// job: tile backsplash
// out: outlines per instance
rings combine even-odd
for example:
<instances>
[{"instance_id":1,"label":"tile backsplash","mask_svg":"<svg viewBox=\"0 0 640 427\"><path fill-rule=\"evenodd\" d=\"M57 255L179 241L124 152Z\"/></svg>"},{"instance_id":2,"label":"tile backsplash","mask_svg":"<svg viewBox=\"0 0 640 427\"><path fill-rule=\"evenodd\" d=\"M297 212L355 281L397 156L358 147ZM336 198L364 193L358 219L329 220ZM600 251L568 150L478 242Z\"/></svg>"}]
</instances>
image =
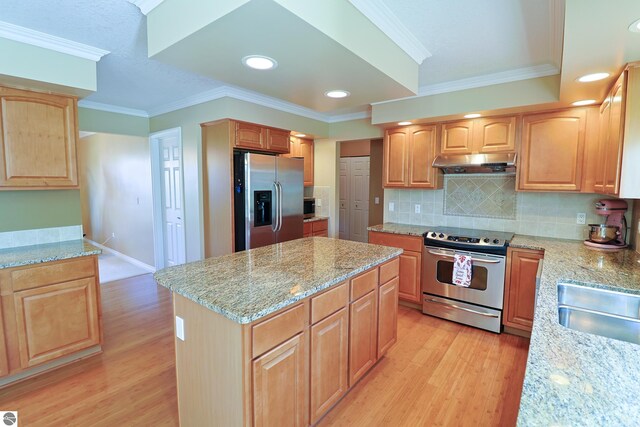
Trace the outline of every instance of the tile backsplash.
<instances>
[{"instance_id":1,"label":"tile backsplash","mask_svg":"<svg viewBox=\"0 0 640 427\"><path fill-rule=\"evenodd\" d=\"M450 215L516 220L517 197L515 190L515 175L492 175L454 175L445 177L444 194L444 215Z\"/></svg>"},{"instance_id":2,"label":"tile backsplash","mask_svg":"<svg viewBox=\"0 0 640 427\"><path fill-rule=\"evenodd\" d=\"M587 237L587 225L576 225L576 213L586 213L586 224L602 222L604 218L594 213L594 203L605 196L594 194L552 193L515 192L515 182L506 192L515 194L514 215L510 217L499 217L478 209L478 196L456 198L456 207L452 210L451 200L445 200L447 190L408 190L384 189L385 208L383 221L408 224L444 226L501 231L507 231L525 235L574 239L582 240ZM511 209L507 202L498 212L503 213ZM474 179L483 180L482 176L468 175L464 178ZM627 220L632 220L632 203L630 203ZM477 191L478 185L469 186L469 192ZM444 187L449 189L449 199L452 194L449 181ZM415 206L420 204L420 213L415 213ZM494 195L494 202L501 199ZM392 203L395 210L388 209ZM445 210L445 204L450 207ZM451 179L448 175L445 180ZM511 196L504 198L510 200Z\"/></svg>"},{"instance_id":3,"label":"tile backsplash","mask_svg":"<svg viewBox=\"0 0 640 427\"><path fill-rule=\"evenodd\" d=\"M24 230L5 232L0 232L0 249L4 249L41 244L54 243L64 241L83 239L83 232L82 225L75 226L55 227L49 228Z\"/></svg>"},{"instance_id":4,"label":"tile backsplash","mask_svg":"<svg viewBox=\"0 0 640 427\"><path fill-rule=\"evenodd\" d=\"M330 195L330 187L324 186L314 186L312 195L316 200L316 208L315 212L316 216L330 217L332 210Z\"/></svg>"}]
</instances>

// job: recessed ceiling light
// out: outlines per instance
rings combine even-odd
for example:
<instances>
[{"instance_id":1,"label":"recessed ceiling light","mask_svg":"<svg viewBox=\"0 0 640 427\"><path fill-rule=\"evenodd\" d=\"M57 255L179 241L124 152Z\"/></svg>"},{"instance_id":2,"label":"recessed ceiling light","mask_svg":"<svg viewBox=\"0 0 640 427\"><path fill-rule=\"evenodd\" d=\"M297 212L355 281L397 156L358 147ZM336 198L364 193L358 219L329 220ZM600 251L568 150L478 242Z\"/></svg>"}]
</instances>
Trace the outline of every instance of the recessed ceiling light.
<instances>
[{"instance_id":1,"label":"recessed ceiling light","mask_svg":"<svg viewBox=\"0 0 640 427\"><path fill-rule=\"evenodd\" d=\"M253 69L260 70L266 70L273 69L277 67L277 62L272 58L260 55L250 55L242 58L242 63L246 66Z\"/></svg>"},{"instance_id":2,"label":"recessed ceiling light","mask_svg":"<svg viewBox=\"0 0 640 427\"><path fill-rule=\"evenodd\" d=\"M596 100L590 99L586 99L588 100L583 100L577 101L572 103L572 105L577 106L583 106L590 105L596 103Z\"/></svg>"},{"instance_id":3,"label":"recessed ceiling light","mask_svg":"<svg viewBox=\"0 0 640 427\"><path fill-rule=\"evenodd\" d=\"M298 137L300 137L301 138L306 136L306 134L302 133L298 133L293 136Z\"/></svg>"},{"instance_id":4,"label":"recessed ceiling light","mask_svg":"<svg viewBox=\"0 0 640 427\"><path fill-rule=\"evenodd\" d=\"M600 73L595 73L584 75L578 78L576 81L584 83L585 82L591 82L601 80L606 78L610 76L610 74L605 72L598 72Z\"/></svg>"},{"instance_id":5,"label":"recessed ceiling light","mask_svg":"<svg viewBox=\"0 0 640 427\"><path fill-rule=\"evenodd\" d=\"M470 113L472 114L468 114L464 115L464 118L468 118L469 119L481 117L481 114L477 113Z\"/></svg>"},{"instance_id":6,"label":"recessed ceiling light","mask_svg":"<svg viewBox=\"0 0 640 427\"><path fill-rule=\"evenodd\" d=\"M409 121L400 121L402 122L398 122L398 125L403 126L410 125L413 123Z\"/></svg>"},{"instance_id":7,"label":"recessed ceiling light","mask_svg":"<svg viewBox=\"0 0 640 427\"><path fill-rule=\"evenodd\" d=\"M344 98L349 96L350 94L351 93L345 90L333 90L325 92L325 96L332 98Z\"/></svg>"},{"instance_id":8,"label":"recessed ceiling light","mask_svg":"<svg viewBox=\"0 0 640 427\"><path fill-rule=\"evenodd\" d=\"M634 32L640 32L640 19L637 20L630 24L629 28L628 26L629 31Z\"/></svg>"}]
</instances>

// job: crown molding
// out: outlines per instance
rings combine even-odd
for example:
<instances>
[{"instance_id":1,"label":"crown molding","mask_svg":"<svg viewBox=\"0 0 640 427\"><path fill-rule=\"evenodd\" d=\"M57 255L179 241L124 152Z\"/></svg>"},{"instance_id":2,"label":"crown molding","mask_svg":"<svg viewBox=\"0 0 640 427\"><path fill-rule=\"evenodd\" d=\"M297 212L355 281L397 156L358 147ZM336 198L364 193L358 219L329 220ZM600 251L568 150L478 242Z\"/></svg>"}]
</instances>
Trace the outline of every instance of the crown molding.
<instances>
[{"instance_id":1,"label":"crown molding","mask_svg":"<svg viewBox=\"0 0 640 427\"><path fill-rule=\"evenodd\" d=\"M109 51L55 36L5 22L0 21L0 37L19 42L51 50L96 62L100 60L105 55L110 53Z\"/></svg>"},{"instance_id":2,"label":"crown molding","mask_svg":"<svg viewBox=\"0 0 640 427\"><path fill-rule=\"evenodd\" d=\"M91 136L96 134L96 132L79 131L79 135L80 139Z\"/></svg>"},{"instance_id":3,"label":"crown molding","mask_svg":"<svg viewBox=\"0 0 640 427\"><path fill-rule=\"evenodd\" d=\"M419 65L427 58L432 56L423 44L414 36L391 10L384 4L382 0L349 0L351 4L355 7L377 27L384 33Z\"/></svg>"},{"instance_id":4,"label":"crown molding","mask_svg":"<svg viewBox=\"0 0 640 427\"><path fill-rule=\"evenodd\" d=\"M102 111L121 114L140 117L149 118L149 114L143 110L135 109L113 105L90 101L84 100L80 100L78 103L78 107Z\"/></svg>"},{"instance_id":5,"label":"crown molding","mask_svg":"<svg viewBox=\"0 0 640 427\"><path fill-rule=\"evenodd\" d=\"M140 9L141 12L146 16L149 12L155 8L165 0L126 0L128 1Z\"/></svg>"},{"instance_id":6,"label":"crown molding","mask_svg":"<svg viewBox=\"0 0 640 427\"><path fill-rule=\"evenodd\" d=\"M366 119L371 117L371 111L360 111L362 112L357 112L339 115L328 115L325 121L328 123L335 123L348 121Z\"/></svg>"}]
</instances>

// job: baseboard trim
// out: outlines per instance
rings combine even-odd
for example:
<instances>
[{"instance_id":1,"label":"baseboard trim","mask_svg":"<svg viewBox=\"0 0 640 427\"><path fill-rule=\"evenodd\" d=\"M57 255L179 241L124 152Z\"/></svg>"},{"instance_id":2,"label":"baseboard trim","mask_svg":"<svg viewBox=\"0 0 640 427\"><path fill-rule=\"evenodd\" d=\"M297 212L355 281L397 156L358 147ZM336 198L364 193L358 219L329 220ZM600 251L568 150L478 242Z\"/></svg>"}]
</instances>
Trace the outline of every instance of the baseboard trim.
<instances>
[{"instance_id":1,"label":"baseboard trim","mask_svg":"<svg viewBox=\"0 0 640 427\"><path fill-rule=\"evenodd\" d=\"M98 243L89 239L85 237L84 240L88 243L101 249L105 252L112 254L117 257L122 259L147 271L153 273L156 271L155 267L147 264L134 258L121 253L113 249Z\"/></svg>"}]
</instances>

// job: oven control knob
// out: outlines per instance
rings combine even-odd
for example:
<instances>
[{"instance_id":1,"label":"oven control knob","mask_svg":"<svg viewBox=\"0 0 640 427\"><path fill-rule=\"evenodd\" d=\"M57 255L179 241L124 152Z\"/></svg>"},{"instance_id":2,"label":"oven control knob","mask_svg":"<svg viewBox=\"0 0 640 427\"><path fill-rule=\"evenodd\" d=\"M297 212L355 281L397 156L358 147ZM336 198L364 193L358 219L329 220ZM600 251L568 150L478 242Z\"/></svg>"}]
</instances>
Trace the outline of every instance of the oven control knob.
<instances>
[{"instance_id":1,"label":"oven control knob","mask_svg":"<svg viewBox=\"0 0 640 427\"><path fill-rule=\"evenodd\" d=\"M499 244L500 240L499 242L499 239L494 239L493 242L493 244Z\"/></svg>"},{"instance_id":2,"label":"oven control knob","mask_svg":"<svg viewBox=\"0 0 640 427\"><path fill-rule=\"evenodd\" d=\"M444 234L442 233L440 233L438 237L440 238L444 238Z\"/></svg>"},{"instance_id":3,"label":"oven control knob","mask_svg":"<svg viewBox=\"0 0 640 427\"><path fill-rule=\"evenodd\" d=\"M434 238L438 235L434 232L432 232L431 235L432 238Z\"/></svg>"},{"instance_id":4,"label":"oven control knob","mask_svg":"<svg viewBox=\"0 0 640 427\"><path fill-rule=\"evenodd\" d=\"M483 241L485 243L489 243L490 241L490 239L486 238L484 238Z\"/></svg>"},{"instance_id":5,"label":"oven control knob","mask_svg":"<svg viewBox=\"0 0 640 427\"><path fill-rule=\"evenodd\" d=\"M451 241L455 241L456 240L454 236L448 236L447 239Z\"/></svg>"}]
</instances>

